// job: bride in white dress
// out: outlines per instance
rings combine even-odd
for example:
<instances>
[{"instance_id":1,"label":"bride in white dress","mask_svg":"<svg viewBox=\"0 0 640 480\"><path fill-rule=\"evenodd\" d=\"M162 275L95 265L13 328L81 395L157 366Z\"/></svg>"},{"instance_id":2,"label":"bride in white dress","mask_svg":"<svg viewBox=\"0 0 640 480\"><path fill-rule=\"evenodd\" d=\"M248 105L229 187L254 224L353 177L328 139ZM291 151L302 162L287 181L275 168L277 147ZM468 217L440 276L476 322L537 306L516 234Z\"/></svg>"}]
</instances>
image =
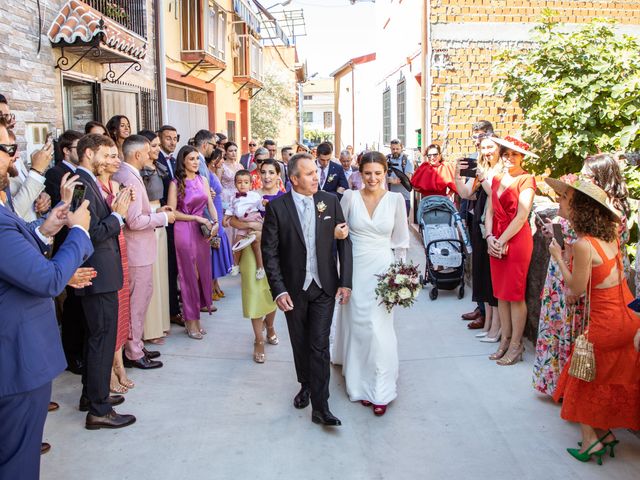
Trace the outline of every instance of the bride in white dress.
<instances>
[{"instance_id":1,"label":"bride in white dress","mask_svg":"<svg viewBox=\"0 0 640 480\"><path fill-rule=\"evenodd\" d=\"M333 364L341 364L346 383L347 393L351 401L359 401L366 406L373 405L375 415L384 415L387 405L397 397L396 386L399 366L396 335L394 330L393 313L389 313L380 305L375 293L378 280L375 275L385 273L391 264L398 259L405 259L410 240L404 200L401 194L387 191L384 185L387 169L386 157L378 152L368 152L361 160L360 169L364 185L364 190L346 190L341 203L352 241L353 263L353 287L350 302L338 307L333 355Z\"/></svg>"}]
</instances>

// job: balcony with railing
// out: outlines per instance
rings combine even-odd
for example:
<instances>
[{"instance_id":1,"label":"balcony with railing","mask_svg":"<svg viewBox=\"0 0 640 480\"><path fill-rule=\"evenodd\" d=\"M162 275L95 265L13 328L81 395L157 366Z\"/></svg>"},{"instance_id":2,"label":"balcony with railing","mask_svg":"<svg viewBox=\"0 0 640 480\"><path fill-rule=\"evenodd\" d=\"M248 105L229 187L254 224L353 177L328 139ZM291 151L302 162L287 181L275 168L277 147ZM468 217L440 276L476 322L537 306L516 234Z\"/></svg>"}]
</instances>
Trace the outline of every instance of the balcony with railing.
<instances>
[{"instance_id":1,"label":"balcony with railing","mask_svg":"<svg viewBox=\"0 0 640 480\"><path fill-rule=\"evenodd\" d=\"M234 82L257 87L261 87L263 80L263 51L259 41L251 35L237 35L237 53L234 58Z\"/></svg>"},{"instance_id":2,"label":"balcony with railing","mask_svg":"<svg viewBox=\"0 0 640 480\"><path fill-rule=\"evenodd\" d=\"M147 31L146 0L84 0L84 2L105 16L146 40L147 38Z\"/></svg>"},{"instance_id":3,"label":"balcony with railing","mask_svg":"<svg viewBox=\"0 0 640 480\"><path fill-rule=\"evenodd\" d=\"M181 60L187 63L195 64L201 68L218 69L223 70L226 66L225 60L226 44L226 34L227 12L213 0L182 0L180 9L181 21Z\"/></svg>"}]
</instances>

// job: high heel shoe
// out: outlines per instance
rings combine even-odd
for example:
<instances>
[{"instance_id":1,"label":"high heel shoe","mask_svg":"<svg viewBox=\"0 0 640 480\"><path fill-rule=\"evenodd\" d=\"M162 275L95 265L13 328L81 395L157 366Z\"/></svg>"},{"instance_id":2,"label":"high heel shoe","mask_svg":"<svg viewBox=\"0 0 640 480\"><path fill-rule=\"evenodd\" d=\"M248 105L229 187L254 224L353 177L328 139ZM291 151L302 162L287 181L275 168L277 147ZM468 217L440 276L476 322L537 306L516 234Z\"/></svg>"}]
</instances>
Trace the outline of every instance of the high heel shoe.
<instances>
[{"instance_id":1,"label":"high heel shoe","mask_svg":"<svg viewBox=\"0 0 640 480\"><path fill-rule=\"evenodd\" d=\"M500 341L501 339L501 332L500 329L495 337L492 337L488 335L483 338L480 339L481 342L488 343L496 343Z\"/></svg>"},{"instance_id":2,"label":"high heel shoe","mask_svg":"<svg viewBox=\"0 0 640 480\"><path fill-rule=\"evenodd\" d=\"M619 444L619 440L617 440L614 436L614 440L613 440L609 442L604 442L604 439L608 437L609 435L613 436L612 430L608 430L598 441L602 443L605 448L610 448L610 456L611 458L615 458L615 454L614 450L617 445ZM577 442L580 447L582 446L582 442Z\"/></svg>"},{"instance_id":3,"label":"high heel shoe","mask_svg":"<svg viewBox=\"0 0 640 480\"><path fill-rule=\"evenodd\" d=\"M483 331L478 333L474 336L477 338L482 338L487 336L489 332L487 331Z\"/></svg>"},{"instance_id":4,"label":"high heel shoe","mask_svg":"<svg viewBox=\"0 0 640 480\"><path fill-rule=\"evenodd\" d=\"M373 413L377 416L381 416L385 414L386 413L387 405L377 405L373 404Z\"/></svg>"},{"instance_id":5,"label":"high heel shoe","mask_svg":"<svg viewBox=\"0 0 640 480\"><path fill-rule=\"evenodd\" d=\"M510 339L502 339L502 340L497 351L493 354L488 357L491 360L498 360L502 358L506 353L509 347L509 345Z\"/></svg>"},{"instance_id":6,"label":"high heel shoe","mask_svg":"<svg viewBox=\"0 0 640 480\"><path fill-rule=\"evenodd\" d=\"M567 452L571 455L578 460L582 462L587 462L594 456L596 457L598 465L602 465L602 458L606 452L606 446L602 446L601 450L593 451L591 450L599 444L601 444L599 439L586 450L581 453L579 449L571 448L567 448Z\"/></svg>"},{"instance_id":7,"label":"high heel shoe","mask_svg":"<svg viewBox=\"0 0 640 480\"><path fill-rule=\"evenodd\" d=\"M203 338L203 334L199 331L190 332L188 328L185 328L185 333L187 334L189 338L197 340L202 340Z\"/></svg>"},{"instance_id":8,"label":"high heel shoe","mask_svg":"<svg viewBox=\"0 0 640 480\"><path fill-rule=\"evenodd\" d=\"M257 347L260 346L264 347L265 341L260 341L262 342L254 342L254 351L253 358L255 362L261 364L265 362L265 353L263 352L257 352Z\"/></svg>"},{"instance_id":9,"label":"high heel shoe","mask_svg":"<svg viewBox=\"0 0 640 480\"><path fill-rule=\"evenodd\" d=\"M523 361L523 354L525 350L524 346L521 342L517 347L510 347L506 354L500 359L496 363L501 366L508 366L516 364L519 361Z\"/></svg>"}]
</instances>

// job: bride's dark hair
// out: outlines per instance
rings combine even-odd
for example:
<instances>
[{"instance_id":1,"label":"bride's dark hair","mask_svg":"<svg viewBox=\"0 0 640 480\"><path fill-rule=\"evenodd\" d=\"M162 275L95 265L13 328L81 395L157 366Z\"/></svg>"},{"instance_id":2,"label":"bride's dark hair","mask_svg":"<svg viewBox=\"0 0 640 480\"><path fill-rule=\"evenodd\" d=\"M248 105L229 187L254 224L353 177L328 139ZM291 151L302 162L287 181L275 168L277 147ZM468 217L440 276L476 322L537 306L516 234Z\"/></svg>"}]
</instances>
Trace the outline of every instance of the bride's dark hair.
<instances>
[{"instance_id":1,"label":"bride's dark hair","mask_svg":"<svg viewBox=\"0 0 640 480\"><path fill-rule=\"evenodd\" d=\"M377 163L383 166L385 173L388 168L386 156L380 152L376 151L369 151L364 154L360 160L359 169L360 173L364 172L363 171L364 165L373 163Z\"/></svg>"}]
</instances>

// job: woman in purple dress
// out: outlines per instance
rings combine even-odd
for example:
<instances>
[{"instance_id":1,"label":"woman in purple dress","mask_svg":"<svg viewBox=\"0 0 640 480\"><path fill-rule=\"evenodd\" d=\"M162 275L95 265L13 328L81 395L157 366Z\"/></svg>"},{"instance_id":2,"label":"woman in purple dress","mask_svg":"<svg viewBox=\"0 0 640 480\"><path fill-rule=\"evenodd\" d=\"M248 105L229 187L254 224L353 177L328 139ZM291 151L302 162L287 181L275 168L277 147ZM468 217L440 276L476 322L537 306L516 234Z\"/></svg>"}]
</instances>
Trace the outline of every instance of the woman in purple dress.
<instances>
[{"instance_id":1,"label":"woman in purple dress","mask_svg":"<svg viewBox=\"0 0 640 480\"><path fill-rule=\"evenodd\" d=\"M212 292L212 300L219 300L225 296L219 285L218 279L227 275L233 266L233 257L230 243L222 225L220 225L218 233L219 243L219 248L212 248L212 277L213 281ZM215 172L222 162L224 151L217 148L207 160L207 165L209 172L208 176L214 204L219 219L223 218L222 193L223 189L222 185Z\"/></svg>"},{"instance_id":2,"label":"woman in purple dress","mask_svg":"<svg viewBox=\"0 0 640 480\"><path fill-rule=\"evenodd\" d=\"M175 178L170 184L168 194L168 204L175 212L174 236L184 319L189 338L201 340L206 332L200 325L200 309L211 307L212 271L210 242L218 233L217 213L211 198L208 180L198 174L200 160L198 151L190 146L183 146L177 155ZM202 224L212 232L208 238L204 236L201 229ZM212 222L204 217L204 209L207 208Z\"/></svg>"}]
</instances>

